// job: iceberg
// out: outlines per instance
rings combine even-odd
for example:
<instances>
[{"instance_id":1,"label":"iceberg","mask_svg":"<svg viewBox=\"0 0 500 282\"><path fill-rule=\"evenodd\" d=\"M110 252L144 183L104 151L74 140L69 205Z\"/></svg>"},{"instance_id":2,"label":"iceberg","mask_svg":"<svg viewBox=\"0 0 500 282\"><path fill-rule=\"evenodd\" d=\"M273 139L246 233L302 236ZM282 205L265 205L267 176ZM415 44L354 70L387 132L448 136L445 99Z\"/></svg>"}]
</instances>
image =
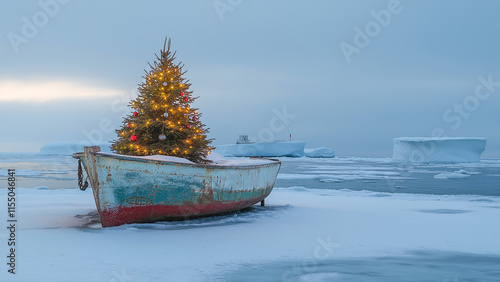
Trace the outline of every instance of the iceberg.
<instances>
[{"instance_id":1,"label":"iceberg","mask_svg":"<svg viewBox=\"0 0 500 282\"><path fill-rule=\"evenodd\" d=\"M433 163L451 163L474 162L480 162L480 157L485 148L487 140L486 138L475 138L459 137L451 138L447 137L443 138L433 137L435 138L415 137L394 138L393 156L393 160L399 161Z\"/></svg>"},{"instance_id":2,"label":"iceberg","mask_svg":"<svg viewBox=\"0 0 500 282\"><path fill-rule=\"evenodd\" d=\"M247 144L236 144L222 145L216 146L215 152L225 157L300 157L304 156L304 150L306 143L301 141L288 141L286 142L266 142Z\"/></svg>"},{"instance_id":3,"label":"iceberg","mask_svg":"<svg viewBox=\"0 0 500 282\"><path fill-rule=\"evenodd\" d=\"M84 151L84 146L100 146L102 152L106 152L110 153L111 151L109 142L100 142L78 141L70 141L66 142L55 142L44 145L40 150L40 155L72 155L73 153L82 152Z\"/></svg>"},{"instance_id":4,"label":"iceberg","mask_svg":"<svg viewBox=\"0 0 500 282\"><path fill-rule=\"evenodd\" d=\"M334 150L328 147L319 147L321 148L311 149L305 149L304 152L306 157L315 158L333 158L335 157Z\"/></svg>"}]
</instances>

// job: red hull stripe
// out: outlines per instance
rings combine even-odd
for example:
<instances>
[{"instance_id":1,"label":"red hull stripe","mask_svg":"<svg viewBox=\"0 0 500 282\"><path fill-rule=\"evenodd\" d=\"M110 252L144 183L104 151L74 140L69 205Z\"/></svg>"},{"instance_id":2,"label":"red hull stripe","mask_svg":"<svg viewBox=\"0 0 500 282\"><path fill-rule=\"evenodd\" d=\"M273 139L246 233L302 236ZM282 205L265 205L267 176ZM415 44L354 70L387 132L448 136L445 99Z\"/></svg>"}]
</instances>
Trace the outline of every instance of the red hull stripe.
<instances>
[{"instance_id":1,"label":"red hull stripe","mask_svg":"<svg viewBox=\"0 0 500 282\"><path fill-rule=\"evenodd\" d=\"M127 206L120 206L108 209L101 210L100 216L102 226L107 227L116 226L129 223L139 223L154 222L164 220L180 220L217 214L224 212L240 210L251 206L263 200L267 195L260 197L242 201L225 203L215 203L177 206L161 205Z\"/></svg>"}]
</instances>

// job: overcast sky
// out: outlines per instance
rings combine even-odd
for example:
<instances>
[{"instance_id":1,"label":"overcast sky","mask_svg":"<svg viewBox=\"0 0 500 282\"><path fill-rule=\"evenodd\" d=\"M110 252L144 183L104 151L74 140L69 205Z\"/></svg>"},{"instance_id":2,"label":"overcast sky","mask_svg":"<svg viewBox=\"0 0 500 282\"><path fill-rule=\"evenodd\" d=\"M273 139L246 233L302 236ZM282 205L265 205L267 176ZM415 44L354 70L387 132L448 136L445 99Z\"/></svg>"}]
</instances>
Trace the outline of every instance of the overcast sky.
<instances>
[{"instance_id":1,"label":"overcast sky","mask_svg":"<svg viewBox=\"0 0 500 282\"><path fill-rule=\"evenodd\" d=\"M358 1L289 1L240 0L156 1L98 1L66 0L16 1L8 0L1 3L0 84L1 152L35 152L46 143L58 141L89 140L105 141L114 139L122 117L131 111L123 107L133 96L148 64L163 45L165 35L170 37L178 59L184 63L195 94L200 97L195 104L203 114L202 120L211 130L210 137L216 139L215 144L234 143L239 134L247 134L257 141L288 139L307 141L308 147L331 146L339 156L392 156L392 138L407 136L430 136L434 135L488 137L488 145L482 157L500 157L500 26L498 22L499 1L412 1L408 0Z\"/></svg>"}]
</instances>

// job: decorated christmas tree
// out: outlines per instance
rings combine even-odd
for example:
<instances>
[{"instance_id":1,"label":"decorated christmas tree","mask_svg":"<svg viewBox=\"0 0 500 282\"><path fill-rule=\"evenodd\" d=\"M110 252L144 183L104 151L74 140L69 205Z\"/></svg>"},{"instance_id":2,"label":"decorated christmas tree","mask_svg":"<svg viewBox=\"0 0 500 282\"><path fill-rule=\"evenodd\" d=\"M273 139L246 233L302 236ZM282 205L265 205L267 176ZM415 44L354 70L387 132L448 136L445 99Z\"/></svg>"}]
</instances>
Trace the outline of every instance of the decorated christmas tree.
<instances>
[{"instance_id":1,"label":"decorated christmas tree","mask_svg":"<svg viewBox=\"0 0 500 282\"><path fill-rule=\"evenodd\" d=\"M156 60L144 77L144 82L138 86L139 96L128 104L134 112L124 118L122 128L116 131L119 139L113 141L112 148L117 154L134 155L169 155L188 159L194 162L208 162L206 158L213 148L210 144L212 140L207 138L208 129L200 121L200 114L197 108L191 107L191 103L197 99L189 89L191 84L184 78L183 63L174 63L176 52L170 52L171 41L166 39L163 50L160 50L160 56L156 55Z\"/></svg>"}]
</instances>

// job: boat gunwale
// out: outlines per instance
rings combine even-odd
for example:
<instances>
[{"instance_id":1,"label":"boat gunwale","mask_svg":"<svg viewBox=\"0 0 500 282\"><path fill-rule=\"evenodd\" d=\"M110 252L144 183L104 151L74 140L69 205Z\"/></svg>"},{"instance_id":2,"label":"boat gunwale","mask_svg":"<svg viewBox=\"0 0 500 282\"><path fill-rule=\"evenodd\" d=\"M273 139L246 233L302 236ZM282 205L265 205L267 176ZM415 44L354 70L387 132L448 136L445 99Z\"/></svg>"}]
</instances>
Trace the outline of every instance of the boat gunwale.
<instances>
[{"instance_id":1,"label":"boat gunwale","mask_svg":"<svg viewBox=\"0 0 500 282\"><path fill-rule=\"evenodd\" d=\"M276 159L260 158L251 158L254 159L260 159L269 161L271 162L266 164L246 165L240 165L242 166L234 165L216 165L208 163L207 164L201 163L185 163L172 161L168 161L149 159L139 158L142 156L132 156L113 154L102 152L97 152L92 154L120 160L136 161L141 162L147 163L162 164L166 164L180 166L195 167L213 169L238 169L242 170L247 169L252 169L273 166L277 164L281 166L281 161ZM84 154L83 152L73 153L72 157L76 159L85 158Z\"/></svg>"}]
</instances>

